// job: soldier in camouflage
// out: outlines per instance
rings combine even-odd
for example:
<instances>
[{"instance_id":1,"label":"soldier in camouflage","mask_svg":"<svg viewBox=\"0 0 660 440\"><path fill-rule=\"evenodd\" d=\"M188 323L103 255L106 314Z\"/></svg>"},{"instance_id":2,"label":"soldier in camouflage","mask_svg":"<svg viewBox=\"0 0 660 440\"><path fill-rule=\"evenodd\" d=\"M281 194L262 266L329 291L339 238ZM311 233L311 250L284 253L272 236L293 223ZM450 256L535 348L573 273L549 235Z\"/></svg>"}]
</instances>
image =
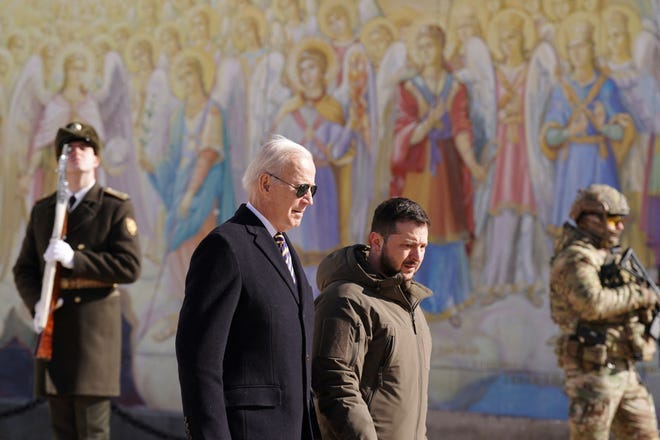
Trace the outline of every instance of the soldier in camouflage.
<instances>
[{"instance_id":1,"label":"soldier in camouflage","mask_svg":"<svg viewBox=\"0 0 660 440\"><path fill-rule=\"evenodd\" d=\"M550 299L552 320L560 327L561 334L557 340L556 350L559 365L564 371L564 387L570 400L569 421L571 439L609 439L611 430L617 438L658 439L656 415L652 396L641 382L635 367L636 361L651 359L655 351L655 340L647 333L657 302L655 293L647 287L637 282L622 269L619 248L619 238L624 228L623 219L630 211L627 201L621 193L608 185L594 184L580 191L571 209L570 216L574 223L565 223L561 234L555 244L555 253L551 260Z\"/></svg>"}]
</instances>

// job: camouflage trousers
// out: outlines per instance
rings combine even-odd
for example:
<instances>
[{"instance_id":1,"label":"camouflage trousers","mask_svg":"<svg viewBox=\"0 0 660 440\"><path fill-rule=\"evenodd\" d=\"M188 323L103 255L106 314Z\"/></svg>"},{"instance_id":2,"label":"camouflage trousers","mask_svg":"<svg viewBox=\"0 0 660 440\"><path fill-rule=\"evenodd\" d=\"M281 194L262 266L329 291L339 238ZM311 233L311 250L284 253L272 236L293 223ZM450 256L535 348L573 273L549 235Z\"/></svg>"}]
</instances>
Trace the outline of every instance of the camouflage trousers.
<instances>
[{"instance_id":1,"label":"camouflage trousers","mask_svg":"<svg viewBox=\"0 0 660 440\"><path fill-rule=\"evenodd\" d=\"M622 362L621 364L607 366L588 373L577 370L565 370L565 390L570 400L569 415L570 440L580 439L609 440L611 430L617 440L630 439L658 440L656 413L652 396L641 382L633 363Z\"/></svg>"}]
</instances>

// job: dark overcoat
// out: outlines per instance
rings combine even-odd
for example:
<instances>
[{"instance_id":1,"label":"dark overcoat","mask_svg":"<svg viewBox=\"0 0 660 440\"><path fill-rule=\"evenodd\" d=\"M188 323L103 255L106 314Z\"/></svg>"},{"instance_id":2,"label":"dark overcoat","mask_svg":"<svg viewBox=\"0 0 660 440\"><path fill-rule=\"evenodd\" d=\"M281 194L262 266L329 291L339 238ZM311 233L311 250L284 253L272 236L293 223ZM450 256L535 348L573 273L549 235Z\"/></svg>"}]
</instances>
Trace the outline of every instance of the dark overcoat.
<instances>
[{"instance_id":1,"label":"dark overcoat","mask_svg":"<svg viewBox=\"0 0 660 440\"><path fill-rule=\"evenodd\" d=\"M35 360L35 390L37 394L109 396L120 395L121 338L121 314L119 293L115 285L130 283L136 280L140 273L140 252L133 206L126 194L95 184L72 212L68 214L66 240L75 251L73 269L60 269L64 288L59 292L64 304L54 311L53 352L51 361ZM15 283L22 300L32 313L40 295L45 262L43 256L52 234L57 195L53 194L36 203L32 209L20 252L13 269ZM88 288L90 283L105 287Z\"/></svg>"},{"instance_id":2,"label":"dark overcoat","mask_svg":"<svg viewBox=\"0 0 660 440\"><path fill-rule=\"evenodd\" d=\"M283 440L308 439L312 437L310 414L310 359L313 324L313 295L297 254L287 239L297 277L295 285L275 242L264 225L245 205L241 205L233 217L207 235L194 252L187 275L185 296L180 314L176 339L176 350L186 428L189 437L195 439L256 439Z\"/></svg>"}]
</instances>

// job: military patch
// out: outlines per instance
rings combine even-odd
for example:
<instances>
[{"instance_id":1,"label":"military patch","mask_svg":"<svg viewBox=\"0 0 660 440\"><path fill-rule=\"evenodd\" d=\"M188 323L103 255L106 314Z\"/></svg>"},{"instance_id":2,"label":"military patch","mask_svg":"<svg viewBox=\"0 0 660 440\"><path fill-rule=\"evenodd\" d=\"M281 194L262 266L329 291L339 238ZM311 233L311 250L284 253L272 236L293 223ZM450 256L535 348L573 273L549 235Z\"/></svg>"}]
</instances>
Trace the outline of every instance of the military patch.
<instances>
[{"instance_id":1,"label":"military patch","mask_svg":"<svg viewBox=\"0 0 660 440\"><path fill-rule=\"evenodd\" d=\"M128 232L131 236L135 236L137 232L137 226L136 222L133 218L127 217L125 222L126 224L126 228Z\"/></svg>"}]
</instances>

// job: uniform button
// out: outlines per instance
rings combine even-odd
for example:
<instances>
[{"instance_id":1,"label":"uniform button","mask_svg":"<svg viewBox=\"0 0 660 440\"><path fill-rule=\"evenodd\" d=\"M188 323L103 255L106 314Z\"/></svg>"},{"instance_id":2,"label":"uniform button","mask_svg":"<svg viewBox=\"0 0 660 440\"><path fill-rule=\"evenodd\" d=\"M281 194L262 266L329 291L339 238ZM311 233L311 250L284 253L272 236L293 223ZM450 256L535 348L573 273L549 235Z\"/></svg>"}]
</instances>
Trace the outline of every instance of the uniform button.
<instances>
[{"instance_id":1,"label":"uniform button","mask_svg":"<svg viewBox=\"0 0 660 440\"><path fill-rule=\"evenodd\" d=\"M80 296L76 296L75 298L74 296L74 301L75 303L79 303L81 302L81 298Z\"/></svg>"},{"instance_id":2,"label":"uniform button","mask_svg":"<svg viewBox=\"0 0 660 440\"><path fill-rule=\"evenodd\" d=\"M79 244L77 247L78 250L83 250L85 249L85 245L83 244Z\"/></svg>"},{"instance_id":3,"label":"uniform button","mask_svg":"<svg viewBox=\"0 0 660 440\"><path fill-rule=\"evenodd\" d=\"M310 360L310 355L308 354L306 354L305 359L308 363Z\"/></svg>"}]
</instances>

